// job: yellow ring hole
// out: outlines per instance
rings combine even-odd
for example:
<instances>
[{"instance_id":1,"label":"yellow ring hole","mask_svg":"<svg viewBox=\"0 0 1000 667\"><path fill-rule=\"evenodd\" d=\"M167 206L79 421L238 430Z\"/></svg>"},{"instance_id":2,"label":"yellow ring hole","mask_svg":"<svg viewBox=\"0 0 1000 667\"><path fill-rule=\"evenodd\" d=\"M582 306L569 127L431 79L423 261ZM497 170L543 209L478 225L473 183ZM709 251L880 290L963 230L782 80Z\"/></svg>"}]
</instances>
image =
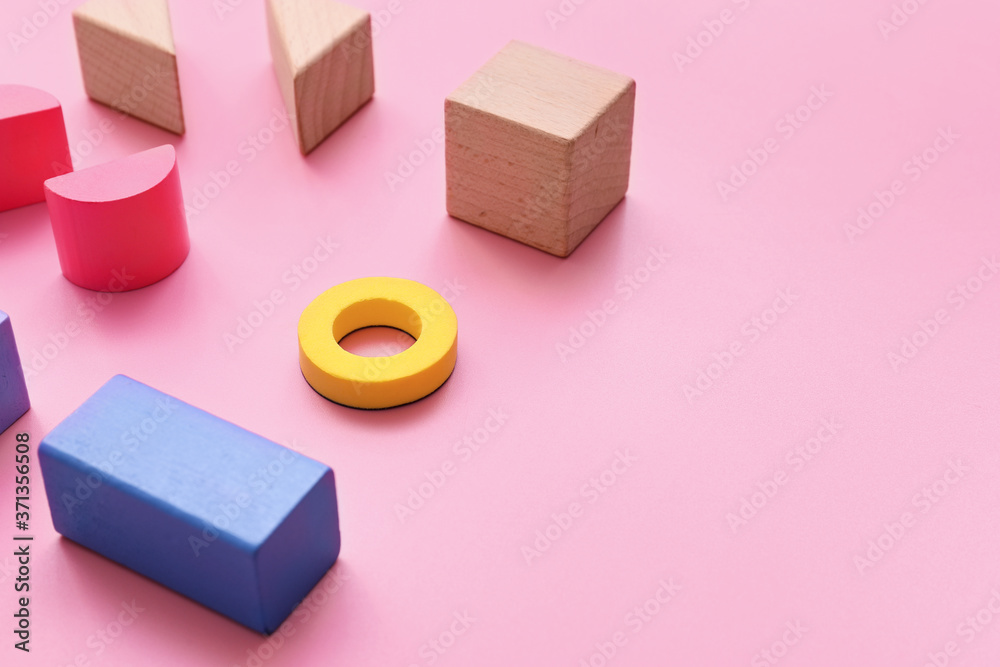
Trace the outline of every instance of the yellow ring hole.
<instances>
[{"instance_id":1,"label":"yellow ring hole","mask_svg":"<svg viewBox=\"0 0 1000 667\"><path fill-rule=\"evenodd\" d=\"M353 280L331 288L318 297L303 311L298 328L300 366L305 379L318 393L335 402L357 408L378 409L398 406L418 400L434 392L451 376L457 359L457 318L452 308L440 294L422 284L405 279L380 277ZM400 329L416 339L411 347L398 354L387 357L363 357L346 352L338 342L354 331L371 326L386 326Z\"/></svg>"}]
</instances>

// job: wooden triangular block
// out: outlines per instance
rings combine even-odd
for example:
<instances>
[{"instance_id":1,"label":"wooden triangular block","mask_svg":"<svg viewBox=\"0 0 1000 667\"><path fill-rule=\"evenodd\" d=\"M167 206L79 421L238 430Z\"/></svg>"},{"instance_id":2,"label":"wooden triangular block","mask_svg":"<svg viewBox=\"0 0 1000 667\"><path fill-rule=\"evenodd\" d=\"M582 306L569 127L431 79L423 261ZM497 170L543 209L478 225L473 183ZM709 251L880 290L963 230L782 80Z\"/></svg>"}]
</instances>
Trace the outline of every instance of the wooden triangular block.
<instances>
[{"instance_id":1,"label":"wooden triangular block","mask_svg":"<svg viewBox=\"0 0 1000 667\"><path fill-rule=\"evenodd\" d=\"M292 125L301 153L306 155L371 98L374 91L374 80L370 13L333 0L268 0L267 14L270 44L275 71L287 111L294 119Z\"/></svg>"},{"instance_id":2,"label":"wooden triangular block","mask_svg":"<svg viewBox=\"0 0 1000 667\"><path fill-rule=\"evenodd\" d=\"M175 51L166 0L88 0L73 11L74 26L85 88L89 98L177 134L185 133Z\"/></svg>"}]
</instances>

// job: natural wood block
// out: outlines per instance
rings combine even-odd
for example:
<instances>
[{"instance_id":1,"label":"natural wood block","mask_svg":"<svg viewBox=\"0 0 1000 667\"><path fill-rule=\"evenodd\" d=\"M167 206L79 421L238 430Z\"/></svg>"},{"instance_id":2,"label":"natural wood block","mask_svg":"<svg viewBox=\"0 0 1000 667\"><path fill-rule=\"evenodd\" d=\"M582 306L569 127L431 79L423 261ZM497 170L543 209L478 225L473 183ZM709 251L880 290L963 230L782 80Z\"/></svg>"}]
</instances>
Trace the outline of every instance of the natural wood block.
<instances>
[{"instance_id":1,"label":"natural wood block","mask_svg":"<svg viewBox=\"0 0 1000 667\"><path fill-rule=\"evenodd\" d=\"M452 216L561 257L568 256L622 199L628 187L635 92L635 83L631 78L514 40L445 100L447 207Z\"/></svg>"},{"instance_id":2,"label":"natural wood block","mask_svg":"<svg viewBox=\"0 0 1000 667\"><path fill-rule=\"evenodd\" d=\"M48 93L32 87L0 83L0 212L45 200L43 184L46 179L71 171L71 161L63 115L58 99Z\"/></svg>"},{"instance_id":3,"label":"natural wood block","mask_svg":"<svg viewBox=\"0 0 1000 667\"><path fill-rule=\"evenodd\" d=\"M374 77L370 13L349 5L331 0L267 0L267 16L270 46L276 75L287 111L294 120L292 124L296 140L303 155L310 152L372 97L374 90Z\"/></svg>"},{"instance_id":4,"label":"natural wood block","mask_svg":"<svg viewBox=\"0 0 1000 667\"><path fill-rule=\"evenodd\" d=\"M184 134L184 123L174 43L166 0L89 0L74 10L73 19L85 89L91 99L177 134Z\"/></svg>"},{"instance_id":5,"label":"natural wood block","mask_svg":"<svg viewBox=\"0 0 1000 667\"><path fill-rule=\"evenodd\" d=\"M92 290L114 292L137 289L162 280L178 268L187 257L190 246L179 175L174 147L168 144L110 162L49 179L45 183L45 193L60 264L64 276L76 285Z\"/></svg>"}]
</instances>

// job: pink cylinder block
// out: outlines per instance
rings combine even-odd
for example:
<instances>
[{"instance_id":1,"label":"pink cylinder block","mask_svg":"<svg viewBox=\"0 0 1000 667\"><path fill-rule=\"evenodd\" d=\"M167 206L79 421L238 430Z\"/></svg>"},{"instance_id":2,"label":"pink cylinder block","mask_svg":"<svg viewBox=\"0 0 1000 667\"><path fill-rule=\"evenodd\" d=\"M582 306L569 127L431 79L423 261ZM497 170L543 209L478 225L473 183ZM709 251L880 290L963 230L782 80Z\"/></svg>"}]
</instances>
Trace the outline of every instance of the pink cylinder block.
<instances>
[{"instance_id":1,"label":"pink cylinder block","mask_svg":"<svg viewBox=\"0 0 1000 667\"><path fill-rule=\"evenodd\" d=\"M63 115L58 99L48 93L28 86L5 84L0 86L0 212L45 200L43 184L46 179L72 171L72 167Z\"/></svg>"},{"instance_id":2,"label":"pink cylinder block","mask_svg":"<svg viewBox=\"0 0 1000 667\"><path fill-rule=\"evenodd\" d=\"M65 277L78 286L97 291L116 292L137 289L162 280L178 268L188 255L190 245L175 152L172 145L163 145L118 160L50 179L45 182L45 192L61 268Z\"/></svg>"}]
</instances>

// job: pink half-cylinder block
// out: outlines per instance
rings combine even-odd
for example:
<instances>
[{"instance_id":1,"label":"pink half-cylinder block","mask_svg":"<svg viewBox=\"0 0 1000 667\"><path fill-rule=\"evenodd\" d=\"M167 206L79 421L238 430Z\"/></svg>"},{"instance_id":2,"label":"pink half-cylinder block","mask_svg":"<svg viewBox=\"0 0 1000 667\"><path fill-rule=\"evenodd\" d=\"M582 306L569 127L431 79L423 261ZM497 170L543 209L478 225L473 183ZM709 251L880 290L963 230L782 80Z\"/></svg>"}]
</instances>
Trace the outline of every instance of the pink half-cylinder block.
<instances>
[{"instance_id":1,"label":"pink half-cylinder block","mask_svg":"<svg viewBox=\"0 0 1000 667\"><path fill-rule=\"evenodd\" d=\"M137 289L162 280L178 268L187 256L190 246L175 152L171 145L163 145L118 160L50 179L45 182L45 191L62 272L74 284L92 290L115 292Z\"/></svg>"},{"instance_id":2,"label":"pink half-cylinder block","mask_svg":"<svg viewBox=\"0 0 1000 667\"><path fill-rule=\"evenodd\" d=\"M63 115L60 104L56 98L45 91L22 85L0 84L0 212L43 201L45 197L43 184L46 179L71 171L72 167Z\"/></svg>"}]
</instances>

